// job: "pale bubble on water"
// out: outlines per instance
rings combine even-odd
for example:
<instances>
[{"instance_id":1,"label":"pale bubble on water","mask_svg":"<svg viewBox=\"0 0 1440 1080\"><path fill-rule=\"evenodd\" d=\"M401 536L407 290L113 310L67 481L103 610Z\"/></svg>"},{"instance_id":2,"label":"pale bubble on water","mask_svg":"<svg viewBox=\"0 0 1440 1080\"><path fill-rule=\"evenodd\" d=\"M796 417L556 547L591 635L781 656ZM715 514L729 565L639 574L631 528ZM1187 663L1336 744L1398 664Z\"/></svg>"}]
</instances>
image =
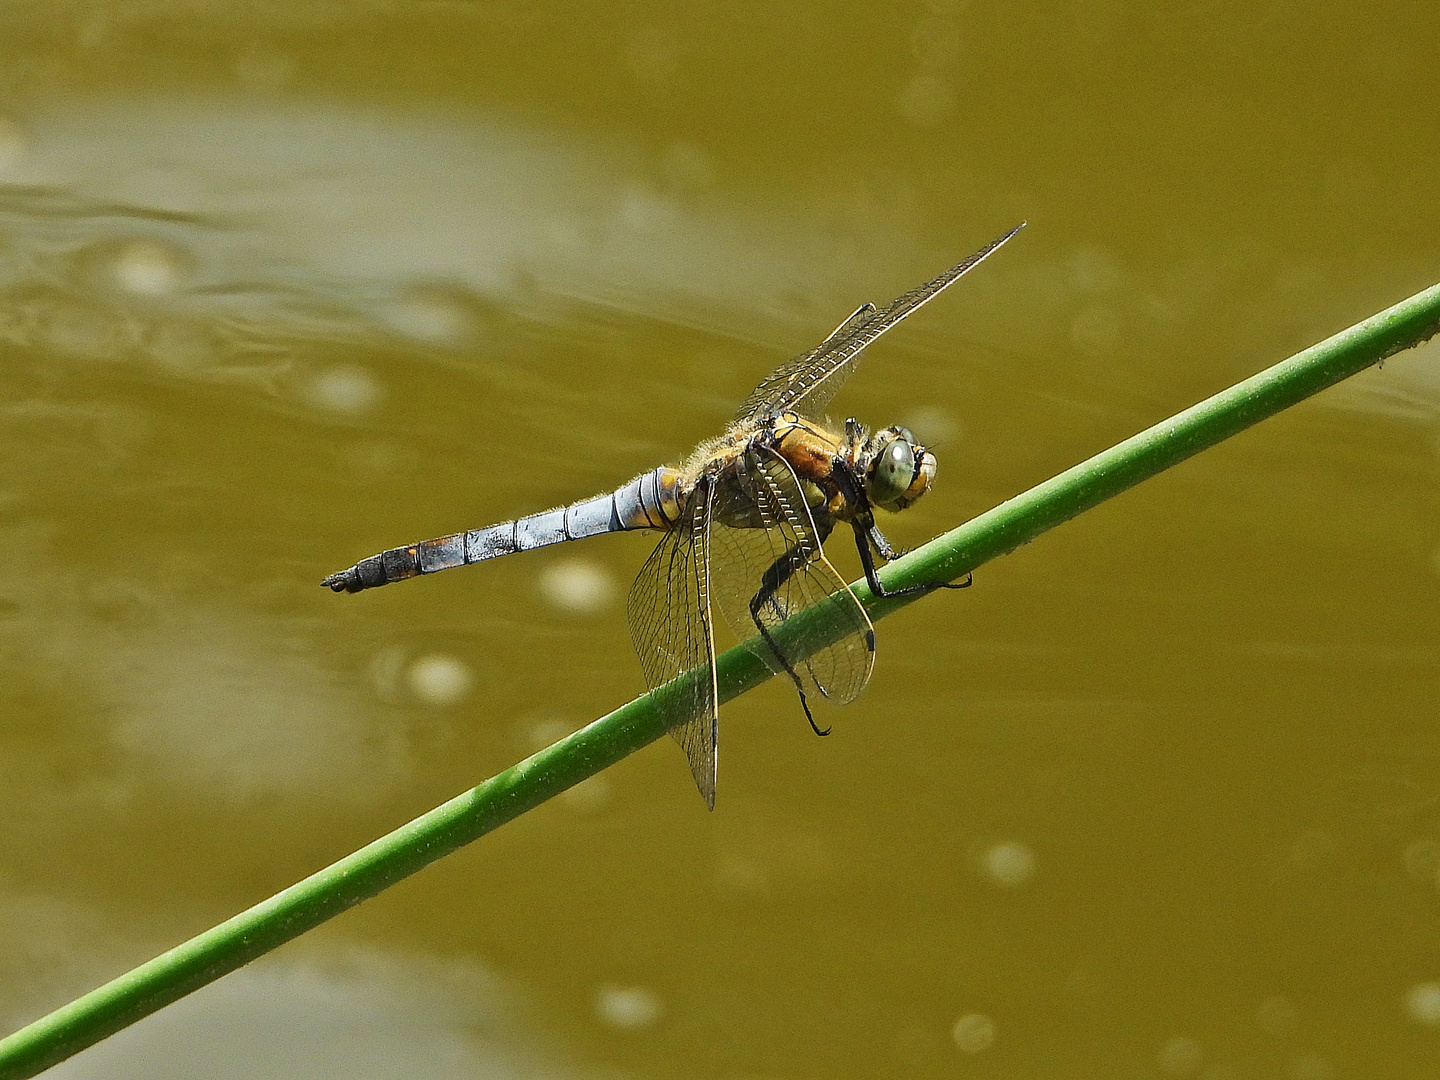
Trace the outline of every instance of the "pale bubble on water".
<instances>
[{"instance_id":1,"label":"pale bubble on water","mask_svg":"<svg viewBox=\"0 0 1440 1080\"><path fill-rule=\"evenodd\" d=\"M966 1054L978 1054L991 1047L996 1040L996 1028L993 1020L985 1014L971 1013L961 1017L952 1028L952 1038L958 1048Z\"/></svg>"},{"instance_id":2,"label":"pale bubble on water","mask_svg":"<svg viewBox=\"0 0 1440 1080\"><path fill-rule=\"evenodd\" d=\"M1157 1057L1157 1064L1161 1071L1169 1076L1182 1077L1190 1077L1198 1073L1204 1061L1204 1051L1202 1046L1196 1039L1181 1036L1169 1040L1161 1047Z\"/></svg>"},{"instance_id":3,"label":"pale bubble on water","mask_svg":"<svg viewBox=\"0 0 1440 1080\"><path fill-rule=\"evenodd\" d=\"M411 664L407 672L407 683L416 697L428 704L436 706L452 705L463 699L469 692L473 684L473 676L469 667L460 659L444 654L436 653L420 657Z\"/></svg>"},{"instance_id":4,"label":"pale bubble on water","mask_svg":"<svg viewBox=\"0 0 1440 1080\"><path fill-rule=\"evenodd\" d=\"M455 347L462 346L475 336L476 321L473 313L459 296L441 289L415 289L404 294L383 310L382 316L393 329L409 337L434 344Z\"/></svg>"},{"instance_id":5,"label":"pale bubble on water","mask_svg":"<svg viewBox=\"0 0 1440 1080\"><path fill-rule=\"evenodd\" d=\"M993 845L984 854L981 860L981 868L986 877L994 883L1006 888L1018 888L1030 882L1036 873L1036 855L1028 845L1014 841L1004 841Z\"/></svg>"},{"instance_id":6,"label":"pale bubble on water","mask_svg":"<svg viewBox=\"0 0 1440 1080\"><path fill-rule=\"evenodd\" d=\"M322 372L313 381L310 387L310 397L319 406L334 413L352 415L364 413L376 406L383 396L383 389L376 379L365 369L347 365L337 365Z\"/></svg>"},{"instance_id":7,"label":"pale bubble on water","mask_svg":"<svg viewBox=\"0 0 1440 1080\"><path fill-rule=\"evenodd\" d=\"M540 575L538 584L542 597L550 604L564 611L585 615L597 613L610 605L616 596L617 588L612 576L596 563L582 557L571 557L551 563Z\"/></svg>"},{"instance_id":8,"label":"pale bubble on water","mask_svg":"<svg viewBox=\"0 0 1440 1080\"><path fill-rule=\"evenodd\" d=\"M184 260L181 254L170 246L151 240L137 240L123 245L117 252L111 267L112 278L120 288L133 294L147 296L160 296L174 291L180 282L184 268Z\"/></svg>"},{"instance_id":9,"label":"pale bubble on water","mask_svg":"<svg viewBox=\"0 0 1440 1080\"><path fill-rule=\"evenodd\" d=\"M1412 986L1407 992L1404 999L1405 1011L1411 1020L1426 1027L1440 1028L1440 982L1424 982Z\"/></svg>"},{"instance_id":10,"label":"pale bubble on water","mask_svg":"<svg viewBox=\"0 0 1440 1080\"><path fill-rule=\"evenodd\" d=\"M659 1020L663 1013L663 1006L658 996L652 991L643 987L630 987L607 984L600 987L595 996L595 1011L598 1018L608 1025L622 1030L635 1031L651 1026Z\"/></svg>"}]
</instances>

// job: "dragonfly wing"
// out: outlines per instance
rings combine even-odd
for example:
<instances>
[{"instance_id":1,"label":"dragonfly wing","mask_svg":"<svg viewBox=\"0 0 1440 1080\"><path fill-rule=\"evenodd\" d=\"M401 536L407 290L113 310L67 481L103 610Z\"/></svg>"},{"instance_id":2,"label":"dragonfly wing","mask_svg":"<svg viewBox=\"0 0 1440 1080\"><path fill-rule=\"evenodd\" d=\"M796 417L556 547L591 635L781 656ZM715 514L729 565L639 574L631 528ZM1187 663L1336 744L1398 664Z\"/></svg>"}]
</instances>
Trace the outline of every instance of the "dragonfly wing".
<instances>
[{"instance_id":1,"label":"dragonfly wing","mask_svg":"<svg viewBox=\"0 0 1440 1080\"><path fill-rule=\"evenodd\" d=\"M739 476L717 494L712 526L712 589L716 602L735 634L778 674L792 672L806 687L836 703L849 702L864 689L873 667L874 631L866 612L823 554L820 537L796 476L788 462L771 449L749 450L739 461ZM796 614L822 604L830 610L802 635L795 636L795 624L783 625ZM748 521L751 527L732 527L733 521Z\"/></svg>"},{"instance_id":2,"label":"dragonfly wing","mask_svg":"<svg viewBox=\"0 0 1440 1080\"><path fill-rule=\"evenodd\" d=\"M874 304L867 302L859 307L830 334L821 344L818 348L822 349L828 347L838 339L854 331L870 319L878 310Z\"/></svg>"},{"instance_id":3,"label":"dragonfly wing","mask_svg":"<svg viewBox=\"0 0 1440 1080\"><path fill-rule=\"evenodd\" d=\"M714 808L717 770L718 705L715 677L715 652L710 600L710 527L714 485L710 478L702 476L679 519L665 535L639 573L627 600L627 614L632 636L648 685L675 739L685 751L695 781L710 810Z\"/></svg>"},{"instance_id":4,"label":"dragonfly wing","mask_svg":"<svg viewBox=\"0 0 1440 1080\"><path fill-rule=\"evenodd\" d=\"M1024 227L1022 223L932 280L902 295L885 308L878 311L868 305L862 307L816 348L781 365L761 382L742 405L732 422L741 423L768 414L794 410L817 416L852 372L865 348L892 327L929 301L1011 239Z\"/></svg>"}]
</instances>

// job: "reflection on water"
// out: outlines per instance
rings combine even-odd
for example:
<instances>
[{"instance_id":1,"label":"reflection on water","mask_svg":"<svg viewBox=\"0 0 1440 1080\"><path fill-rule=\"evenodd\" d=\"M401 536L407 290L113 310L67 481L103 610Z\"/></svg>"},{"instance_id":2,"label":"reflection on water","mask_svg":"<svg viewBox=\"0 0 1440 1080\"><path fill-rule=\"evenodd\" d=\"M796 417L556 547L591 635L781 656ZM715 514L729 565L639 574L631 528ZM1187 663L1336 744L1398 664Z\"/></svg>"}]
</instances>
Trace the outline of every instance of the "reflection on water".
<instances>
[{"instance_id":1,"label":"reflection on water","mask_svg":"<svg viewBox=\"0 0 1440 1080\"><path fill-rule=\"evenodd\" d=\"M561 558L521 557L351 598L321 591L320 576L382 547L516 517L605 490L714 434L759 377L866 301L890 298L1025 217L1025 241L888 338L837 400L835 416L909 425L942 455L935 493L894 525L907 547L1437 278L1430 27L1413 12L1333 5L1300 22L1243 4L1137 12L1111 2L1017 8L936 1L876 18L874 11L802 4L763 20L726 9L371 8L32 7L0 17L0 648L0 1011L14 1025L268 894L598 716L641 689L620 599L652 545L620 535ZM1434 705L1440 608L1436 345L1376 369L981 570L973 590L917 604L882 627L874 686L819 741L776 685L730 707L723 810L704 815L673 746L655 746L340 920L304 952L245 970L68 1067L77 1075L563 1075L650 1076L1143 1076L1306 1080L1433 1075L1440 965L1423 950L1440 905Z\"/></svg>"},{"instance_id":2,"label":"reflection on water","mask_svg":"<svg viewBox=\"0 0 1440 1080\"><path fill-rule=\"evenodd\" d=\"M257 102L246 108L222 101L139 98L36 112L24 128L6 120L10 152L0 210L14 254L46 278L64 274L79 259L93 263L96 245L107 248L102 272L124 291L147 297L187 286L175 306L253 324L268 317L287 332L354 333L376 323L428 343L467 345L485 310L481 297L508 305L540 301L546 293L653 307L657 287L671 304L688 300L696 320L775 310L777 293L805 289L808 305L830 297L836 266L776 234L776 223L752 215L719 217L692 198L709 185L713 169L701 149L682 142L662 149L650 180L632 179L614 153L475 118L438 114L429 119Z\"/></svg>"},{"instance_id":3,"label":"reflection on water","mask_svg":"<svg viewBox=\"0 0 1440 1080\"><path fill-rule=\"evenodd\" d=\"M971 1013L963 1016L956 1022L952 1030L952 1036L957 1047L966 1054L978 1054L988 1049L994 1044L996 1037L996 1028L993 1020L985 1014Z\"/></svg>"},{"instance_id":4,"label":"reflection on water","mask_svg":"<svg viewBox=\"0 0 1440 1080\"><path fill-rule=\"evenodd\" d=\"M428 654L417 659L408 667L407 676L411 689L420 700L432 705L453 705L464 699L468 694L474 680L470 668L457 658L443 654Z\"/></svg>"},{"instance_id":5,"label":"reflection on water","mask_svg":"<svg viewBox=\"0 0 1440 1080\"><path fill-rule=\"evenodd\" d=\"M540 593L547 602L559 609L579 614L597 613L610 605L616 598L619 590L615 582L602 567L582 557L562 557L548 565L539 577Z\"/></svg>"},{"instance_id":6,"label":"reflection on water","mask_svg":"<svg viewBox=\"0 0 1440 1080\"><path fill-rule=\"evenodd\" d=\"M544 1060L517 1027L515 1011L496 975L474 963L387 955L371 950L352 949L309 959L264 962L244 968L47 1073L63 1080L212 1077L260 1080L300 1075L357 1077L363 1080L399 1080L419 1076L441 1080L479 1077L556 1078L585 1075Z\"/></svg>"},{"instance_id":7,"label":"reflection on water","mask_svg":"<svg viewBox=\"0 0 1440 1080\"><path fill-rule=\"evenodd\" d=\"M995 844L986 851L982 860L983 873L996 884L1005 888L1017 888L1028 884L1036 874L1036 855L1029 846L1015 841L1006 841Z\"/></svg>"},{"instance_id":8,"label":"reflection on water","mask_svg":"<svg viewBox=\"0 0 1440 1080\"><path fill-rule=\"evenodd\" d=\"M1409 989L1405 997L1406 1012L1418 1024L1432 1028L1440 1028L1440 982L1417 983Z\"/></svg>"},{"instance_id":9,"label":"reflection on water","mask_svg":"<svg viewBox=\"0 0 1440 1080\"><path fill-rule=\"evenodd\" d=\"M66 704L46 722L98 723L96 752L120 755L111 767L193 786L211 798L247 801L257 796L303 790L347 801L394 779L404 766L404 751L380 727L364 699L295 647L293 622L203 601L205 581L186 578L183 568L162 567L163 583L117 566L88 568L65 556L58 525L47 528L11 526L2 536L11 549L27 551L26 565L11 563L0 577L0 592L12 606L10 617L0 622L0 650L14 675L11 686ZM36 509L43 492L25 492L25 504Z\"/></svg>"},{"instance_id":10,"label":"reflection on water","mask_svg":"<svg viewBox=\"0 0 1440 1080\"><path fill-rule=\"evenodd\" d=\"M309 396L321 408L340 414L362 414L370 411L381 402L384 396L384 390L374 377L363 368L341 365L336 365L317 373L309 389Z\"/></svg>"},{"instance_id":11,"label":"reflection on water","mask_svg":"<svg viewBox=\"0 0 1440 1080\"><path fill-rule=\"evenodd\" d=\"M649 1027L662 1018L664 1010L663 1005L654 992L643 987L627 987L607 984L600 987L596 995L595 1008L597 1017L606 1024L615 1028L633 1031Z\"/></svg>"}]
</instances>

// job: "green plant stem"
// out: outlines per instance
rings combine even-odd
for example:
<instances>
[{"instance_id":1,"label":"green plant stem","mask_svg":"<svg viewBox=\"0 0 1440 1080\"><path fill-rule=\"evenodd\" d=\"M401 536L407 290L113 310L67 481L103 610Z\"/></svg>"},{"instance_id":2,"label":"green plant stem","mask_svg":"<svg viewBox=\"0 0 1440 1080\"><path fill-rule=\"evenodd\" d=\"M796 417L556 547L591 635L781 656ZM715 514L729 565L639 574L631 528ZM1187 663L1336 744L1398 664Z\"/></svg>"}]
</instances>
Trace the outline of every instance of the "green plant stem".
<instances>
[{"instance_id":1,"label":"green plant stem","mask_svg":"<svg viewBox=\"0 0 1440 1080\"><path fill-rule=\"evenodd\" d=\"M319 872L0 1040L0 1080L32 1076L327 920L659 738L666 730L649 696L637 699ZM887 587L951 581L1130 487L1394 353L1421 342L1440 330L1439 284L1280 363L1103 452L932 541L885 568L880 576ZM768 668L745 646L724 652L717 663L721 701L727 701L771 677ZM914 599L876 600L861 581L852 587L877 620ZM802 638L826 617L822 604L792 620Z\"/></svg>"}]
</instances>

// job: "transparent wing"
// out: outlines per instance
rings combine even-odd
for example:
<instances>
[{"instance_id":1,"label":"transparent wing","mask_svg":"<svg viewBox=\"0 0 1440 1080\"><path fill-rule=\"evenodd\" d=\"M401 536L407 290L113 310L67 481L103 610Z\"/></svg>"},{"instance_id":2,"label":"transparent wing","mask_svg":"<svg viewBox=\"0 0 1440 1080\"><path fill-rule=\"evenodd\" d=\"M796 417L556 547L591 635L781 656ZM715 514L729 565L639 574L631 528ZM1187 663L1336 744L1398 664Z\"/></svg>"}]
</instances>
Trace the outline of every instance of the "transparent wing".
<instances>
[{"instance_id":1,"label":"transparent wing","mask_svg":"<svg viewBox=\"0 0 1440 1080\"><path fill-rule=\"evenodd\" d=\"M768 414L793 410L817 416L852 372L864 349L897 323L929 301L1011 239L1024 227L1022 223L944 273L898 298L885 308L877 310L871 304L862 307L816 348L783 364L770 374L747 398L734 418L735 424Z\"/></svg>"},{"instance_id":2,"label":"transparent wing","mask_svg":"<svg viewBox=\"0 0 1440 1080\"><path fill-rule=\"evenodd\" d=\"M740 459L738 476L717 493L712 528L712 590L716 601L732 630L778 674L793 673L806 687L837 703L846 703L862 692L873 667L874 631L864 609L825 557L814 521L790 464L771 449L749 451ZM790 617L822 603L831 609L801 636L795 636L795 625L781 629ZM749 527L733 527L732 522L745 522Z\"/></svg>"},{"instance_id":3,"label":"transparent wing","mask_svg":"<svg viewBox=\"0 0 1440 1080\"><path fill-rule=\"evenodd\" d=\"M664 536L639 573L627 600L627 614L632 636L648 684L674 738L685 751L695 781L710 810L714 808L717 771L718 706L716 692L709 578L709 536L714 486L708 477L702 477L679 520Z\"/></svg>"}]
</instances>

